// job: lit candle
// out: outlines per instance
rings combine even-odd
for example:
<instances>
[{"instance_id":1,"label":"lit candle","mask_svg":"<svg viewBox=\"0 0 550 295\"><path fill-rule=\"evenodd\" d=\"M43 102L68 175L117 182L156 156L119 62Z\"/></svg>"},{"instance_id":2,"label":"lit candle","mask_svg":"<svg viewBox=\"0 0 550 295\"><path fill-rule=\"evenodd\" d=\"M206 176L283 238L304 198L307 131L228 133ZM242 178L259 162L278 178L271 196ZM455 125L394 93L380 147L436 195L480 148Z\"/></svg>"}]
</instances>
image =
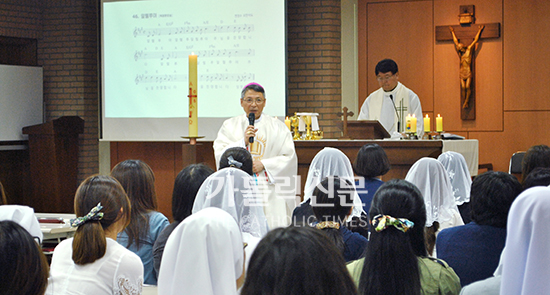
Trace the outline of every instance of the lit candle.
<instances>
[{"instance_id":1,"label":"lit candle","mask_svg":"<svg viewBox=\"0 0 550 295\"><path fill-rule=\"evenodd\" d=\"M406 129L405 127L406 132L411 132L411 117L409 113L406 117Z\"/></svg>"},{"instance_id":2,"label":"lit candle","mask_svg":"<svg viewBox=\"0 0 550 295\"><path fill-rule=\"evenodd\" d=\"M443 119L440 115L439 113L436 118L436 130L437 132L441 132L443 131L443 127L441 126L443 126L442 119Z\"/></svg>"},{"instance_id":3,"label":"lit candle","mask_svg":"<svg viewBox=\"0 0 550 295\"><path fill-rule=\"evenodd\" d=\"M288 130L291 130L291 122L288 116L286 116L285 121L286 126L290 129Z\"/></svg>"},{"instance_id":4,"label":"lit candle","mask_svg":"<svg viewBox=\"0 0 550 295\"><path fill-rule=\"evenodd\" d=\"M430 132L431 123L428 115L427 113L424 119L424 132Z\"/></svg>"},{"instance_id":5,"label":"lit candle","mask_svg":"<svg viewBox=\"0 0 550 295\"><path fill-rule=\"evenodd\" d=\"M413 114L411 118L411 126L410 131L414 133L417 131L417 117L416 119L415 114Z\"/></svg>"},{"instance_id":6,"label":"lit candle","mask_svg":"<svg viewBox=\"0 0 550 295\"><path fill-rule=\"evenodd\" d=\"M198 89L197 78L198 74L197 73L197 56L193 52L189 57L189 136L194 137L198 136L198 118L197 100Z\"/></svg>"}]
</instances>

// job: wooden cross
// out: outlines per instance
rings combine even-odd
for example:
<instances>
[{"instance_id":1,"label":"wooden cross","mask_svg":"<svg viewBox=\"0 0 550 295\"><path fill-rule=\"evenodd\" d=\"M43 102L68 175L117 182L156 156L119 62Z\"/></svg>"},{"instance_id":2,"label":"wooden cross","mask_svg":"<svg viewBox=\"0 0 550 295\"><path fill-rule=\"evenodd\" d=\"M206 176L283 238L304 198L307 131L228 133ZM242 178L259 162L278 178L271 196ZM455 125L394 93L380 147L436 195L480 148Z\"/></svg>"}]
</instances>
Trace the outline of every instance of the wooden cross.
<instances>
[{"instance_id":1,"label":"wooden cross","mask_svg":"<svg viewBox=\"0 0 550 295\"><path fill-rule=\"evenodd\" d=\"M348 112L348 108L344 106L343 111L344 112L339 112L336 114L340 117L344 116L343 117L343 135L341 139L349 139L347 132L348 119L346 118L354 115L354 113L352 111Z\"/></svg>"},{"instance_id":2,"label":"wooden cross","mask_svg":"<svg viewBox=\"0 0 550 295\"><path fill-rule=\"evenodd\" d=\"M460 70L459 74L461 85L461 120L475 120L475 65L474 61L476 45L477 40L500 37L500 23L490 23L488 24L473 24L445 26L436 26L436 41L442 42L449 41L454 41L456 49L460 59ZM466 50L470 50L469 45L473 45L471 54ZM457 49L460 44L462 53ZM453 30L455 35L457 40L453 39Z\"/></svg>"}]
</instances>

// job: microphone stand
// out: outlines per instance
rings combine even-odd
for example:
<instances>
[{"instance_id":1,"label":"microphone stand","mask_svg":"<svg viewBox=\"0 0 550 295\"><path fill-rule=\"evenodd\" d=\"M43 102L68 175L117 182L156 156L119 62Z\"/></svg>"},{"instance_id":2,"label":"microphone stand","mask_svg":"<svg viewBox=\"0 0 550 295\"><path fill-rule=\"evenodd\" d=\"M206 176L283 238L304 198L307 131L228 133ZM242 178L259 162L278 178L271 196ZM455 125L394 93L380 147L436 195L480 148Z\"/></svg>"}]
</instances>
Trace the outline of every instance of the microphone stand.
<instances>
[{"instance_id":1,"label":"microphone stand","mask_svg":"<svg viewBox=\"0 0 550 295\"><path fill-rule=\"evenodd\" d=\"M397 132L401 132L401 118L397 110L395 103L393 99L393 95L391 93L389 96L392 102L392 104L394 107L395 112L398 118L397 127ZM402 110L402 106L401 108L402 101L400 101L400 102L401 112Z\"/></svg>"},{"instance_id":2,"label":"microphone stand","mask_svg":"<svg viewBox=\"0 0 550 295\"><path fill-rule=\"evenodd\" d=\"M401 116L400 118L403 118L404 114L403 111L404 113L403 104L403 100L402 100L398 103L400 104L400 108Z\"/></svg>"}]
</instances>

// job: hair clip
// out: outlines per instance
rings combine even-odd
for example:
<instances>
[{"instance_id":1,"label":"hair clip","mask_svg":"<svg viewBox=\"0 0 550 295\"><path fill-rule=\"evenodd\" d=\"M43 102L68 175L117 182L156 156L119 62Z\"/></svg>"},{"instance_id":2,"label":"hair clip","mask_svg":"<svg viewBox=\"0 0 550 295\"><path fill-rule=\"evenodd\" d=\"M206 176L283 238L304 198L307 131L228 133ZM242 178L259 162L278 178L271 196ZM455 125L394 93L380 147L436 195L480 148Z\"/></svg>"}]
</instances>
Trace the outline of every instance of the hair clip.
<instances>
[{"instance_id":1,"label":"hair clip","mask_svg":"<svg viewBox=\"0 0 550 295\"><path fill-rule=\"evenodd\" d=\"M241 168L243 164L240 162L236 160L231 156L230 156L226 159L228 159L228 163L230 167L234 167Z\"/></svg>"},{"instance_id":2,"label":"hair clip","mask_svg":"<svg viewBox=\"0 0 550 295\"><path fill-rule=\"evenodd\" d=\"M322 229L329 228L338 229L340 228L340 224L338 222L330 221L325 221L318 223L316 226L317 229Z\"/></svg>"}]
</instances>

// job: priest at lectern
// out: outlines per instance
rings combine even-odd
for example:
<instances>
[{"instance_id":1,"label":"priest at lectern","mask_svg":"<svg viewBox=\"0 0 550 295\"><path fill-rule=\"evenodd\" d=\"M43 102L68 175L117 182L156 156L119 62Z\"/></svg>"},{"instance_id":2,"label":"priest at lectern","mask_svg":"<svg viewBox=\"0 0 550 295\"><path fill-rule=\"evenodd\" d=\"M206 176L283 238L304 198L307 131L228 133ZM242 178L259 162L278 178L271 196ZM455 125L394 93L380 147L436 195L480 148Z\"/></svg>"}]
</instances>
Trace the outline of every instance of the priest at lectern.
<instances>
[{"instance_id":1,"label":"priest at lectern","mask_svg":"<svg viewBox=\"0 0 550 295\"><path fill-rule=\"evenodd\" d=\"M401 132L405 132L407 115L414 115L417 119L417 134L420 139L424 133L421 104L417 95L398 81L399 76L397 63L390 59L384 59L377 64L375 68L375 73L378 81L381 88L373 92L367 97L362 106L357 120L378 120L393 138L399 138Z\"/></svg>"}]
</instances>

